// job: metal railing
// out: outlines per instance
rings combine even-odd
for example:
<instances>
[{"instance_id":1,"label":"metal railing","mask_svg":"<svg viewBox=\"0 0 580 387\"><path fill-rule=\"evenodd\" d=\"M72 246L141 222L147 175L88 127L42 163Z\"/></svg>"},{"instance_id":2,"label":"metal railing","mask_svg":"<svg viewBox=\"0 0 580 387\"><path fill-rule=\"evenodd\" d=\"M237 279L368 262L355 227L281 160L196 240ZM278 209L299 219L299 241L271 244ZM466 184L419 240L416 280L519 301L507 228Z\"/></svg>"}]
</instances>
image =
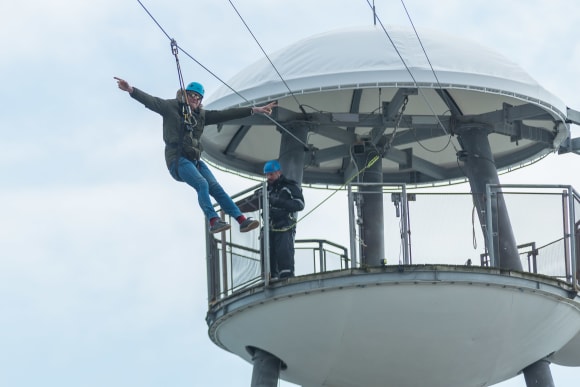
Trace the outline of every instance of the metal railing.
<instances>
[{"instance_id":1,"label":"metal railing","mask_svg":"<svg viewBox=\"0 0 580 387\"><path fill-rule=\"evenodd\" d=\"M528 239L534 241L527 244L534 247L524 253L531 254L532 264L527 271L561 279L578 286L578 269L580 265L580 251L578 251L578 226L580 213L576 210L580 202L579 196L571 186L559 185L488 185L486 192L487 201L486 216L486 238L490 247L488 250L491 266L502 266L498 254L498 242L502 236L502 232L497 226L492 209L500 198L504 200L508 206L514 232L523 228L531 229ZM535 245L542 246L536 249Z\"/></svg>"},{"instance_id":2,"label":"metal railing","mask_svg":"<svg viewBox=\"0 0 580 387\"><path fill-rule=\"evenodd\" d=\"M208 253L208 274L208 291L210 303L263 282L265 278L264 261L260 250L251 248L233 243L225 242L214 235L208 234L208 245L211 246ZM302 275L326 272L328 271L349 269L349 260L346 248L330 241L313 239L295 240L296 260L296 275Z\"/></svg>"},{"instance_id":3,"label":"metal railing","mask_svg":"<svg viewBox=\"0 0 580 387\"><path fill-rule=\"evenodd\" d=\"M471 192L408 192L403 184L385 184L381 186L384 253L381 265L442 264L474 266L478 261L481 266L501 267L496 245L505 231L494 227L493 201L500 196L505 200L516 241L526 241L517 246L522 271L549 276L574 285L578 289L580 273L580 198L571 186L520 185L488 186L486 208L481 219L487 219L486 224L480 225ZM361 231L361 202L368 189L368 184L352 184L346 190L347 203L333 203L331 212L333 217L331 223L326 215L311 214L307 219L299 219L295 249L295 272L297 276L340 270L349 270L363 267L361 252L366 242ZM234 229L220 234L207 234L206 242L209 301L213 302L255 286L268 285L270 279L263 273L270 273L263 235L268 235L268 223L262 222L263 228L242 235ZM265 184L260 184L244 191L233 197L247 216L262 219L261 206L267 199L264 194Z\"/></svg>"},{"instance_id":4,"label":"metal railing","mask_svg":"<svg viewBox=\"0 0 580 387\"><path fill-rule=\"evenodd\" d=\"M296 257L296 261L302 264L297 267L296 274L300 275L302 271L306 274L348 269L350 261L346 247L340 245L326 240L316 239L300 239L295 241ZM308 261L310 265L306 264L306 259L301 260L300 251L306 251L312 259Z\"/></svg>"}]
</instances>

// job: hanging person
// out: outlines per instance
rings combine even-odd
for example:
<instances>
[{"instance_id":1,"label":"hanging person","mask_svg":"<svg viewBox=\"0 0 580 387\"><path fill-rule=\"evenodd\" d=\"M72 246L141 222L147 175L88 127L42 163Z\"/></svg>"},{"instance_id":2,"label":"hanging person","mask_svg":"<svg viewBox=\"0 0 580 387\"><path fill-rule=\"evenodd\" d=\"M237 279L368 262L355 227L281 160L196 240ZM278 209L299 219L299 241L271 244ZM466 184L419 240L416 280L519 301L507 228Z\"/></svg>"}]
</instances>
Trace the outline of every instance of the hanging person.
<instances>
[{"instance_id":1,"label":"hanging person","mask_svg":"<svg viewBox=\"0 0 580 387\"><path fill-rule=\"evenodd\" d=\"M175 180L189 184L197 191L199 204L209 223L209 229L211 233L218 233L229 229L230 225L219 217L211 202L210 195L214 198L225 212L236 220L240 226L240 232L247 232L259 226L259 221L245 217L237 206L218 182L205 162L201 160L202 147L200 139L205 126L246 117L256 113L271 114L272 108L276 106L276 101L260 107L242 108L233 108L220 111L203 109L201 104L204 94L204 87L199 83L191 81L185 89L185 94L180 88L175 99L164 99L152 96L137 88L132 86L126 81L115 76L119 89L128 92L131 97L140 102L149 109L163 116L163 139L165 143L165 160L170 173Z\"/></svg>"}]
</instances>

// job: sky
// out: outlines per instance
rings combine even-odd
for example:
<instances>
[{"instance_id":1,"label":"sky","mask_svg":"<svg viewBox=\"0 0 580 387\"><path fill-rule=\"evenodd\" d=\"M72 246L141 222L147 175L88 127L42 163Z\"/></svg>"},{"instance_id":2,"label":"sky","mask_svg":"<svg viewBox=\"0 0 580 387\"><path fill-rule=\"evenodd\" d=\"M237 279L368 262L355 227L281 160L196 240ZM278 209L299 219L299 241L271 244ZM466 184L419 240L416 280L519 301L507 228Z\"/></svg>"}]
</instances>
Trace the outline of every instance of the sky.
<instances>
[{"instance_id":1,"label":"sky","mask_svg":"<svg viewBox=\"0 0 580 387\"><path fill-rule=\"evenodd\" d=\"M0 385L10 387L67 387L250 386L252 365L214 345L208 337L205 316L207 310L204 223L193 189L173 181L164 165L160 118L118 90L114 75L154 95L171 98L180 84L168 37L136 0L82 2L69 0L0 2L0 221ZM573 109L580 110L580 32L580 3L576 0L406 0L405 5L420 36L422 31L435 30L473 40L505 55ZM180 63L185 80L202 82L208 96L221 84L264 55L228 0L142 0L164 31L204 67L180 53ZM311 35L343 27L372 25L373 19L367 0L241 0L232 1L265 51L270 53ZM580 185L577 155L553 155L537 164L502 177L501 182ZM411 27L400 0L376 0L377 13L384 24ZM580 369L551 366L557 387L576 387ZM216 170L216 176L231 194L255 184ZM522 375L497 385L503 387L525 387ZM572 138L580 135L578 126L572 126Z\"/></svg>"}]
</instances>

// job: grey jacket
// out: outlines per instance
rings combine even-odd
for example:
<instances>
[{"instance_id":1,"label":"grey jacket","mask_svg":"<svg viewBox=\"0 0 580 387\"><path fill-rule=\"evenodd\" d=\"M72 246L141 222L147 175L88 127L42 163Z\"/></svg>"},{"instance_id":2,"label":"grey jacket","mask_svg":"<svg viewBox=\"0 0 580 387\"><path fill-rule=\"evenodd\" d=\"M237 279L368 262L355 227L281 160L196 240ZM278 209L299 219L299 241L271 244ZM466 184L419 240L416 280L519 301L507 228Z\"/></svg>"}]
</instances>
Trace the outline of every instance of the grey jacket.
<instances>
[{"instance_id":1,"label":"grey jacket","mask_svg":"<svg viewBox=\"0 0 580 387\"><path fill-rule=\"evenodd\" d=\"M144 92L137 88L133 87L133 91L130 96L140 102L149 109L159 114L163 117L163 139L165 143L165 159L168 167L174 161L177 156L179 142L182 137L182 156L192 161L197 160L201 157L202 147L200 139L205 126L245 117L250 116L252 112L252 108L248 107L242 108L233 108L220 111L200 109L192 112L193 116L187 130L182 134L184 119L184 104L176 99L164 99L152 96Z\"/></svg>"}]
</instances>

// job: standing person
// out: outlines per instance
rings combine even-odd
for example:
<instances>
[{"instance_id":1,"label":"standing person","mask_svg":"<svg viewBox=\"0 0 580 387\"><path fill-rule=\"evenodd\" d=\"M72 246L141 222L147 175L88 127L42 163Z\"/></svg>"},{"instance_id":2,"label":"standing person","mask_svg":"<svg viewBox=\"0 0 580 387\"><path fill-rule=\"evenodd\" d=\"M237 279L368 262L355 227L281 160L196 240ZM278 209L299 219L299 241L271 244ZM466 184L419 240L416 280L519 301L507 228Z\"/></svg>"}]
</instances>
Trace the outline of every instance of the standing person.
<instances>
[{"instance_id":1,"label":"standing person","mask_svg":"<svg viewBox=\"0 0 580 387\"><path fill-rule=\"evenodd\" d=\"M285 278L294 277L294 242L295 238L297 217L296 212L303 210L305 206L305 203L302 191L297 182L287 178L282 173L281 166L277 160L272 160L265 163L263 171L266 176L268 186L269 220L270 231L269 235L270 247L270 269L272 277Z\"/></svg>"},{"instance_id":2,"label":"standing person","mask_svg":"<svg viewBox=\"0 0 580 387\"><path fill-rule=\"evenodd\" d=\"M247 232L259 226L259 221L250 218L246 218L218 182L206 164L201 158L202 148L200 139L205 125L215 124L234 119L246 117L256 113L270 114L276 103L272 102L262 107L240 108L234 108L221 111L203 109L201 104L204 94L204 87L199 83L195 82L189 83L185 90L185 97L182 90L178 90L176 99L164 99L152 96L132 86L127 81L114 76L120 89L129 93L130 96L163 117L163 139L165 143L165 160L170 173L175 180L189 184L197 191L199 204L209 223L210 232L217 233L230 229L230 224L220 219L211 202L210 195L218 202L222 209L239 223L241 232Z\"/></svg>"}]
</instances>

